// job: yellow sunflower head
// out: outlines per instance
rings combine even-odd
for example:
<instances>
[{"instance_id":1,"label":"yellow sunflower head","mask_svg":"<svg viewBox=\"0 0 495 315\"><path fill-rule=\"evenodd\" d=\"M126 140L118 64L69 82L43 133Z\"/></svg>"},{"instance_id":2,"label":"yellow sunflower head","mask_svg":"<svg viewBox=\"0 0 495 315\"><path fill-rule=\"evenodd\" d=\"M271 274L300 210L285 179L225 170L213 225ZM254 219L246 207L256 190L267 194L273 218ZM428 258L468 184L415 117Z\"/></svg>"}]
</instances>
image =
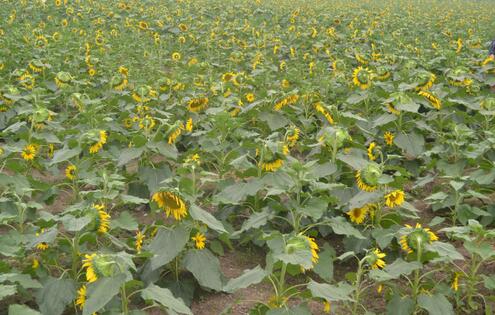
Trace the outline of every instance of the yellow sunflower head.
<instances>
[{"instance_id":1,"label":"yellow sunflower head","mask_svg":"<svg viewBox=\"0 0 495 315\"><path fill-rule=\"evenodd\" d=\"M179 221L187 216L187 208L186 204L179 195L173 192L167 191L160 191L153 194L152 200L156 202L159 207L165 211L167 217L172 216L175 220Z\"/></svg>"},{"instance_id":2,"label":"yellow sunflower head","mask_svg":"<svg viewBox=\"0 0 495 315\"><path fill-rule=\"evenodd\" d=\"M387 255L379 250L381 249L376 248L368 254L367 259L368 264L370 265L372 269L380 269L384 268L386 264L384 260L382 259Z\"/></svg>"},{"instance_id":3,"label":"yellow sunflower head","mask_svg":"<svg viewBox=\"0 0 495 315\"><path fill-rule=\"evenodd\" d=\"M423 252L425 244L430 244L433 242L438 240L438 237L428 228L424 228L418 223L413 227L410 225L405 225L406 228L404 233L401 237L399 242L401 246L401 248L409 254L415 252L417 252L420 248Z\"/></svg>"},{"instance_id":4,"label":"yellow sunflower head","mask_svg":"<svg viewBox=\"0 0 495 315\"><path fill-rule=\"evenodd\" d=\"M368 68L364 68L360 66L353 70L353 81L354 85L359 87L359 88L363 90L367 89L371 86L372 80L372 73Z\"/></svg>"},{"instance_id":5,"label":"yellow sunflower head","mask_svg":"<svg viewBox=\"0 0 495 315\"><path fill-rule=\"evenodd\" d=\"M205 235L199 232L198 232L191 238L195 243L195 247L200 250L205 248L206 239Z\"/></svg>"},{"instance_id":6,"label":"yellow sunflower head","mask_svg":"<svg viewBox=\"0 0 495 315\"><path fill-rule=\"evenodd\" d=\"M396 206L399 206L403 204L405 200L405 193L401 190L394 190L384 196L385 200L385 204L389 207L392 208Z\"/></svg>"}]
</instances>

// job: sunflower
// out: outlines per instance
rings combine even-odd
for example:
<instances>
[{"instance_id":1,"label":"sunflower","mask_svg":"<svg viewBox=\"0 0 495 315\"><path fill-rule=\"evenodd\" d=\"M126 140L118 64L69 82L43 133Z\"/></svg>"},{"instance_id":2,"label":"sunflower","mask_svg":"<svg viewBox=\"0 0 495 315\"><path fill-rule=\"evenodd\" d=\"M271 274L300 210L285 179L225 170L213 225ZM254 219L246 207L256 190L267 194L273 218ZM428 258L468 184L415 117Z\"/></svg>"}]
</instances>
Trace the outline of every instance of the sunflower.
<instances>
[{"instance_id":1,"label":"sunflower","mask_svg":"<svg viewBox=\"0 0 495 315\"><path fill-rule=\"evenodd\" d=\"M76 166L71 164L72 165L68 165L65 170L65 176L70 180L74 180L76 176L77 168Z\"/></svg>"},{"instance_id":2,"label":"sunflower","mask_svg":"<svg viewBox=\"0 0 495 315\"><path fill-rule=\"evenodd\" d=\"M222 81L224 82L228 82L234 79L236 75L235 73L231 72L227 72L222 75Z\"/></svg>"},{"instance_id":3,"label":"sunflower","mask_svg":"<svg viewBox=\"0 0 495 315\"><path fill-rule=\"evenodd\" d=\"M433 242L438 240L438 237L428 228L424 228L417 222L414 228L410 225L406 224L406 234L401 237L399 242L401 246L401 248L409 254L417 251L419 246L421 246L426 243L430 244Z\"/></svg>"},{"instance_id":4,"label":"sunflower","mask_svg":"<svg viewBox=\"0 0 495 315\"><path fill-rule=\"evenodd\" d=\"M83 310L84 305L86 301L86 294L87 288L86 290L86 285L84 285L80 287L77 292L78 294L75 304L79 307L80 310Z\"/></svg>"},{"instance_id":5,"label":"sunflower","mask_svg":"<svg viewBox=\"0 0 495 315\"><path fill-rule=\"evenodd\" d=\"M370 264L372 269L380 269L384 268L386 264L384 260L381 258L383 258L387 255L378 249L374 249L370 256L368 261Z\"/></svg>"},{"instance_id":6,"label":"sunflower","mask_svg":"<svg viewBox=\"0 0 495 315\"><path fill-rule=\"evenodd\" d=\"M205 235L199 232L197 232L196 235L191 238L194 242L195 240L195 247L200 250L205 248L205 243L206 239Z\"/></svg>"},{"instance_id":7,"label":"sunflower","mask_svg":"<svg viewBox=\"0 0 495 315\"><path fill-rule=\"evenodd\" d=\"M351 221L357 224L359 224L363 223L366 217L369 210L369 209L365 204L365 206L358 208L354 208L347 212L347 215L349 215Z\"/></svg>"},{"instance_id":8,"label":"sunflower","mask_svg":"<svg viewBox=\"0 0 495 315\"><path fill-rule=\"evenodd\" d=\"M94 154L100 151L105 143L107 142L107 135L106 131L102 130L100 130L99 133L99 138L98 142L92 145L91 145L89 150L90 154Z\"/></svg>"},{"instance_id":9,"label":"sunflower","mask_svg":"<svg viewBox=\"0 0 495 315\"><path fill-rule=\"evenodd\" d=\"M168 139L168 144L174 144L179 136L182 134L182 130L184 129L184 126L182 122L181 121L180 125L179 125L169 134Z\"/></svg>"},{"instance_id":10,"label":"sunflower","mask_svg":"<svg viewBox=\"0 0 495 315\"><path fill-rule=\"evenodd\" d=\"M420 91L419 90L418 95L422 96L428 100L431 104L434 107L438 110L442 109L441 108L441 100L437 97L432 94L432 93L425 91Z\"/></svg>"},{"instance_id":11,"label":"sunflower","mask_svg":"<svg viewBox=\"0 0 495 315\"><path fill-rule=\"evenodd\" d=\"M25 146L21 153L22 158L27 161L30 161L34 159L37 153L37 146L33 144L30 144Z\"/></svg>"},{"instance_id":12,"label":"sunflower","mask_svg":"<svg viewBox=\"0 0 495 315\"><path fill-rule=\"evenodd\" d=\"M104 233L108 232L109 228L110 220L111 216L105 211L105 205L101 204L94 204L92 207L96 209L98 213L97 222L98 229L96 230L100 233Z\"/></svg>"},{"instance_id":13,"label":"sunflower","mask_svg":"<svg viewBox=\"0 0 495 315\"><path fill-rule=\"evenodd\" d=\"M460 273L456 272L455 271L451 286L452 289L457 292L459 287L459 283Z\"/></svg>"},{"instance_id":14,"label":"sunflower","mask_svg":"<svg viewBox=\"0 0 495 315\"><path fill-rule=\"evenodd\" d=\"M19 78L21 85L27 89L31 90L34 88L35 84L35 78L28 72L24 72Z\"/></svg>"},{"instance_id":15,"label":"sunflower","mask_svg":"<svg viewBox=\"0 0 495 315\"><path fill-rule=\"evenodd\" d=\"M388 207L393 208L393 207L402 205L404 203L405 195L403 191L401 190L396 190L389 193L384 196L385 200L385 203Z\"/></svg>"},{"instance_id":16,"label":"sunflower","mask_svg":"<svg viewBox=\"0 0 495 315\"><path fill-rule=\"evenodd\" d=\"M185 130L188 132L192 132L193 128L193 122L192 118L190 118L186 121Z\"/></svg>"},{"instance_id":17,"label":"sunflower","mask_svg":"<svg viewBox=\"0 0 495 315\"><path fill-rule=\"evenodd\" d=\"M296 127L287 134L287 138L288 145L289 147L293 147L295 145L299 138L300 133L300 129Z\"/></svg>"},{"instance_id":18,"label":"sunflower","mask_svg":"<svg viewBox=\"0 0 495 315\"><path fill-rule=\"evenodd\" d=\"M387 103L387 105L386 106L388 111L393 114L398 116L399 114L400 116L400 110L396 109L393 104Z\"/></svg>"},{"instance_id":19,"label":"sunflower","mask_svg":"<svg viewBox=\"0 0 495 315\"><path fill-rule=\"evenodd\" d=\"M361 89L364 90L370 87L371 85L371 81L372 73L368 68L364 68L360 66L353 70L353 83Z\"/></svg>"},{"instance_id":20,"label":"sunflower","mask_svg":"<svg viewBox=\"0 0 495 315\"><path fill-rule=\"evenodd\" d=\"M31 268L32 266L32 270L33 268L34 270L39 268L39 263L38 259L34 258L33 257Z\"/></svg>"},{"instance_id":21,"label":"sunflower","mask_svg":"<svg viewBox=\"0 0 495 315\"><path fill-rule=\"evenodd\" d=\"M427 82L420 85L416 87L417 92L418 91L420 90L425 91L430 89L433 85L433 84L436 80L436 75L432 73L430 73L430 76Z\"/></svg>"},{"instance_id":22,"label":"sunflower","mask_svg":"<svg viewBox=\"0 0 495 315\"><path fill-rule=\"evenodd\" d=\"M281 81L281 87L285 89L289 88L290 84L290 82L288 80L284 79Z\"/></svg>"},{"instance_id":23,"label":"sunflower","mask_svg":"<svg viewBox=\"0 0 495 315\"><path fill-rule=\"evenodd\" d=\"M254 102L255 98L255 95L252 93L247 93L245 96L246 101L248 101L250 103Z\"/></svg>"},{"instance_id":24,"label":"sunflower","mask_svg":"<svg viewBox=\"0 0 495 315\"><path fill-rule=\"evenodd\" d=\"M358 188L362 190L367 192L371 192L375 191L378 187L377 183L376 184L373 182L377 181L378 177L379 174L370 174L368 179L367 180L366 175L370 172L367 168L362 170L358 170L355 175L355 177ZM372 170L371 171L372 173L376 173Z\"/></svg>"},{"instance_id":25,"label":"sunflower","mask_svg":"<svg viewBox=\"0 0 495 315\"><path fill-rule=\"evenodd\" d=\"M141 253L142 246L145 236L141 231L139 231L136 233L135 242L135 246L137 253Z\"/></svg>"},{"instance_id":26,"label":"sunflower","mask_svg":"<svg viewBox=\"0 0 495 315\"><path fill-rule=\"evenodd\" d=\"M274 110L276 111L280 111L283 107L294 104L297 102L300 96L298 94L294 94L286 97L277 102L274 106Z\"/></svg>"},{"instance_id":27,"label":"sunflower","mask_svg":"<svg viewBox=\"0 0 495 315\"><path fill-rule=\"evenodd\" d=\"M304 236L307 241L311 251L312 259L313 264L316 264L318 262L319 258L318 251L319 251L319 247L314 238L306 236Z\"/></svg>"},{"instance_id":28,"label":"sunflower","mask_svg":"<svg viewBox=\"0 0 495 315\"><path fill-rule=\"evenodd\" d=\"M97 255L96 253L90 254L92 255L85 254L85 260L84 258L82 267L87 269L86 270L86 280L90 283L95 282L98 278L97 274L96 273L94 265L94 260Z\"/></svg>"},{"instance_id":29,"label":"sunflower","mask_svg":"<svg viewBox=\"0 0 495 315\"><path fill-rule=\"evenodd\" d=\"M144 21L140 21L138 24L138 27L142 30L147 30L149 27L148 23Z\"/></svg>"},{"instance_id":30,"label":"sunflower","mask_svg":"<svg viewBox=\"0 0 495 315\"><path fill-rule=\"evenodd\" d=\"M156 124L155 120L148 114L143 118L139 120L139 128L148 131L152 130Z\"/></svg>"},{"instance_id":31,"label":"sunflower","mask_svg":"<svg viewBox=\"0 0 495 315\"><path fill-rule=\"evenodd\" d=\"M91 67L88 69L88 75L92 77L96 75L97 72L95 68Z\"/></svg>"},{"instance_id":32,"label":"sunflower","mask_svg":"<svg viewBox=\"0 0 495 315\"><path fill-rule=\"evenodd\" d=\"M328 112L320 102L318 102L314 104L315 110L324 116L326 120L327 120L330 125L334 124L334 120L330 113Z\"/></svg>"},{"instance_id":33,"label":"sunflower","mask_svg":"<svg viewBox=\"0 0 495 315\"><path fill-rule=\"evenodd\" d=\"M393 133L387 131L387 132L384 133L384 140L386 144L390 146L393 145L393 141L395 136L394 135Z\"/></svg>"},{"instance_id":34,"label":"sunflower","mask_svg":"<svg viewBox=\"0 0 495 315\"><path fill-rule=\"evenodd\" d=\"M36 245L36 248L42 251L43 251L49 248L49 247L48 243L44 242L41 242ZM43 234L45 230L43 228L39 231L41 232L36 232L36 237L38 237L42 234Z\"/></svg>"},{"instance_id":35,"label":"sunflower","mask_svg":"<svg viewBox=\"0 0 495 315\"><path fill-rule=\"evenodd\" d=\"M178 26L178 27L182 32L186 32L188 29L187 25L183 23L180 23Z\"/></svg>"},{"instance_id":36,"label":"sunflower","mask_svg":"<svg viewBox=\"0 0 495 315\"><path fill-rule=\"evenodd\" d=\"M172 53L172 60L175 61L180 61L181 57L181 54L179 52L176 52Z\"/></svg>"},{"instance_id":37,"label":"sunflower","mask_svg":"<svg viewBox=\"0 0 495 315\"><path fill-rule=\"evenodd\" d=\"M331 303L328 301L324 301L323 305L324 309L325 314L326 313L330 313L331 309Z\"/></svg>"},{"instance_id":38,"label":"sunflower","mask_svg":"<svg viewBox=\"0 0 495 315\"><path fill-rule=\"evenodd\" d=\"M378 149L375 142L371 142L369 145L367 150L367 154L369 158L371 161L375 161L378 158L379 148Z\"/></svg>"},{"instance_id":39,"label":"sunflower","mask_svg":"<svg viewBox=\"0 0 495 315\"><path fill-rule=\"evenodd\" d=\"M160 208L162 208L166 213L167 218L171 215L173 216L175 220L179 221L183 219L187 214L187 210L185 202L176 194L172 192L163 191L159 192L153 193L152 200L156 202Z\"/></svg>"},{"instance_id":40,"label":"sunflower","mask_svg":"<svg viewBox=\"0 0 495 315\"><path fill-rule=\"evenodd\" d=\"M277 158L270 161L261 163L261 169L267 172L273 172L277 170L283 166L284 162L284 160Z\"/></svg>"},{"instance_id":41,"label":"sunflower","mask_svg":"<svg viewBox=\"0 0 495 315\"><path fill-rule=\"evenodd\" d=\"M207 108L209 101L208 97L201 97L199 98L194 98L188 101L187 106L188 104L188 110L191 112L199 112Z\"/></svg>"}]
</instances>

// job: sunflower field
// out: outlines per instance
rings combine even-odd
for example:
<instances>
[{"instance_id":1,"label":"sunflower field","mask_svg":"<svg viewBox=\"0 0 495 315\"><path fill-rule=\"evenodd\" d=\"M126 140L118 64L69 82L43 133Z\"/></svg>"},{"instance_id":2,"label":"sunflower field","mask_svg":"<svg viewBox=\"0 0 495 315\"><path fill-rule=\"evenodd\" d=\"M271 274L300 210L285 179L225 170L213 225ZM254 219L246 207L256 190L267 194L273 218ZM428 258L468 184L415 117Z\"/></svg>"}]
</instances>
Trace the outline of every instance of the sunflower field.
<instances>
[{"instance_id":1,"label":"sunflower field","mask_svg":"<svg viewBox=\"0 0 495 315\"><path fill-rule=\"evenodd\" d=\"M495 32L495 7L492 0L370 0L356 1L334 0L0 0L0 315L42 315L248 314L252 315L363 314L412 315L495 314L495 92L495 59L487 53Z\"/></svg>"}]
</instances>

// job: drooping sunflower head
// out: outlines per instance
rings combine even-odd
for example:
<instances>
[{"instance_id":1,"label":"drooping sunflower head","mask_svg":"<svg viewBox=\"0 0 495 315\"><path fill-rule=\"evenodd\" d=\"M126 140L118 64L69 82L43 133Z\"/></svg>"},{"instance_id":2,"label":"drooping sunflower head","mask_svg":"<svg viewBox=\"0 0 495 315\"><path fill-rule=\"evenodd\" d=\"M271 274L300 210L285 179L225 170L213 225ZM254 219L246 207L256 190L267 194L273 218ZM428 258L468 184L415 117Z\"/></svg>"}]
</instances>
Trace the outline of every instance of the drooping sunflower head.
<instances>
[{"instance_id":1,"label":"drooping sunflower head","mask_svg":"<svg viewBox=\"0 0 495 315\"><path fill-rule=\"evenodd\" d=\"M418 85L417 84L416 90L429 90L433 85L436 80L436 75L433 73L423 70L418 73L415 77L415 81Z\"/></svg>"},{"instance_id":2,"label":"drooping sunflower head","mask_svg":"<svg viewBox=\"0 0 495 315\"><path fill-rule=\"evenodd\" d=\"M364 68L360 66L353 70L353 81L354 85L359 87L360 89L364 90L370 87L372 82L372 73L368 68Z\"/></svg>"},{"instance_id":3,"label":"drooping sunflower head","mask_svg":"<svg viewBox=\"0 0 495 315\"><path fill-rule=\"evenodd\" d=\"M55 80L56 84L59 88L63 88L69 85L69 84L72 80L72 78L71 74L67 72L61 71L56 74Z\"/></svg>"},{"instance_id":4,"label":"drooping sunflower head","mask_svg":"<svg viewBox=\"0 0 495 315\"><path fill-rule=\"evenodd\" d=\"M380 147L374 142L371 142L368 147L367 152L367 154L369 158L371 161L375 161L379 156L380 151Z\"/></svg>"},{"instance_id":5,"label":"drooping sunflower head","mask_svg":"<svg viewBox=\"0 0 495 315\"><path fill-rule=\"evenodd\" d=\"M384 139L385 143L389 146L393 145L393 141L395 136L394 135L394 134L388 131L384 133Z\"/></svg>"},{"instance_id":6,"label":"drooping sunflower head","mask_svg":"<svg viewBox=\"0 0 495 315\"><path fill-rule=\"evenodd\" d=\"M80 287L77 292L78 293L75 304L79 307L80 310L83 310L85 302L86 302L86 292L87 290L86 285L84 285Z\"/></svg>"},{"instance_id":7,"label":"drooping sunflower head","mask_svg":"<svg viewBox=\"0 0 495 315\"><path fill-rule=\"evenodd\" d=\"M372 269L380 269L384 268L386 264L384 260L382 259L387 255L379 250L381 249L376 248L368 254L367 259L368 264L370 265Z\"/></svg>"},{"instance_id":8,"label":"drooping sunflower head","mask_svg":"<svg viewBox=\"0 0 495 315\"><path fill-rule=\"evenodd\" d=\"M188 101L187 106L188 104L188 110L192 112L199 112L207 108L208 106L209 101L208 97L200 97L198 98L192 98L192 99Z\"/></svg>"},{"instance_id":9,"label":"drooping sunflower head","mask_svg":"<svg viewBox=\"0 0 495 315\"><path fill-rule=\"evenodd\" d=\"M173 192L167 191L161 191L153 193L152 200L156 202L159 207L165 211L167 217L172 216L175 220L179 221L187 216L187 207L185 203L179 195Z\"/></svg>"},{"instance_id":10,"label":"drooping sunflower head","mask_svg":"<svg viewBox=\"0 0 495 315\"><path fill-rule=\"evenodd\" d=\"M140 231L139 230L136 234L135 241L135 247L137 252L140 253L141 251L143 242L145 238L145 234L144 234Z\"/></svg>"},{"instance_id":11,"label":"drooping sunflower head","mask_svg":"<svg viewBox=\"0 0 495 315\"><path fill-rule=\"evenodd\" d=\"M413 227L410 225L405 225L406 228L404 233L401 237L399 242L401 246L401 248L409 254L418 251L418 249L424 250L424 246L438 240L438 237L428 228L424 228L418 223Z\"/></svg>"},{"instance_id":12,"label":"drooping sunflower head","mask_svg":"<svg viewBox=\"0 0 495 315\"><path fill-rule=\"evenodd\" d=\"M286 142L287 142L289 147L293 147L295 145L299 138L300 134L300 129L296 127L293 128L288 130L288 131L286 134Z\"/></svg>"},{"instance_id":13,"label":"drooping sunflower head","mask_svg":"<svg viewBox=\"0 0 495 315\"><path fill-rule=\"evenodd\" d=\"M97 232L101 233L105 233L108 232L110 225L110 220L111 216L106 212L106 208L104 204L93 204L91 208L92 214L93 212L94 222L94 226Z\"/></svg>"},{"instance_id":14,"label":"drooping sunflower head","mask_svg":"<svg viewBox=\"0 0 495 315\"><path fill-rule=\"evenodd\" d=\"M298 251L309 251L311 255L311 262L301 265L302 270L308 270L313 268L316 263L317 265L319 258L319 247L314 238L313 237L309 237L303 234L299 234L292 237L287 241L285 249L285 253L291 254Z\"/></svg>"},{"instance_id":15,"label":"drooping sunflower head","mask_svg":"<svg viewBox=\"0 0 495 315\"><path fill-rule=\"evenodd\" d=\"M369 162L366 167L356 172L356 181L359 188L364 191L370 192L375 191L378 187L378 181L382 174L382 169L379 164L373 162Z\"/></svg>"}]
</instances>

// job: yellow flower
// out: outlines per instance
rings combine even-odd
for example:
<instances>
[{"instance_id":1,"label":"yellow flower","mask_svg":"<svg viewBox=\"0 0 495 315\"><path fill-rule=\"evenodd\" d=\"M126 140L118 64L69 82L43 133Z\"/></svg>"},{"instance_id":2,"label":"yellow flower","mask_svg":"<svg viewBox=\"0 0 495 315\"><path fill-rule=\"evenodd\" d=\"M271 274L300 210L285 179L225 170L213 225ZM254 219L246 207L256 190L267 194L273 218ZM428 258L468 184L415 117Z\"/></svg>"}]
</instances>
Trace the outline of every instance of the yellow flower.
<instances>
[{"instance_id":1,"label":"yellow flower","mask_svg":"<svg viewBox=\"0 0 495 315\"><path fill-rule=\"evenodd\" d=\"M299 139L300 129L296 127L290 132L292 133L287 135L287 140L289 147L293 147Z\"/></svg>"},{"instance_id":2,"label":"yellow flower","mask_svg":"<svg viewBox=\"0 0 495 315\"><path fill-rule=\"evenodd\" d=\"M88 72L89 76L93 77L93 76L97 75L95 74L97 73L95 68L92 67L88 69Z\"/></svg>"},{"instance_id":3,"label":"yellow flower","mask_svg":"<svg viewBox=\"0 0 495 315\"><path fill-rule=\"evenodd\" d=\"M36 269L39 268L39 261L35 258L33 258L32 263L32 269Z\"/></svg>"},{"instance_id":4,"label":"yellow flower","mask_svg":"<svg viewBox=\"0 0 495 315\"><path fill-rule=\"evenodd\" d=\"M86 253L83 263L82 267L87 269L86 270L86 280L90 283L95 282L98 278L98 277L94 268L93 263L94 258L96 257L96 253L92 253L94 254L88 255Z\"/></svg>"},{"instance_id":5,"label":"yellow flower","mask_svg":"<svg viewBox=\"0 0 495 315\"><path fill-rule=\"evenodd\" d=\"M299 97L299 95L295 94L284 98L277 102L274 106L274 110L276 111L280 111L283 107L294 104L298 101Z\"/></svg>"},{"instance_id":6,"label":"yellow flower","mask_svg":"<svg viewBox=\"0 0 495 315\"><path fill-rule=\"evenodd\" d=\"M142 246L145 236L141 231L138 231L136 235L135 242L135 247L137 252L140 253L141 253Z\"/></svg>"},{"instance_id":7,"label":"yellow flower","mask_svg":"<svg viewBox=\"0 0 495 315\"><path fill-rule=\"evenodd\" d=\"M377 186L373 185L369 185L364 181L363 180L361 176L361 171L357 171L355 176L358 187L360 189L367 192L372 192L376 190L377 188Z\"/></svg>"},{"instance_id":8,"label":"yellow flower","mask_svg":"<svg viewBox=\"0 0 495 315\"><path fill-rule=\"evenodd\" d=\"M77 169L75 165L68 165L65 170L65 176L70 180L74 180L76 176L76 173Z\"/></svg>"},{"instance_id":9,"label":"yellow flower","mask_svg":"<svg viewBox=\"0 0 495 315\"><path fill-rule=\"evenodd\" d=\"M193 128L193 122L192 118L189 118L186 123L186 124L185 128L187 132L192 132Z\"/></svg>"},{"instance_id":10,"label":"yellow flower","mask_svg":"<svg viewBox=\"0 0 495 315\"><path fill-rule=\"evenodd\" d=\"M172 55L172 60L177 61L179 61L181 58L181 54L177 52L174 52Z\"/></svg>"},{"instance_id":11,"label":"yellow flower","mask_svg":"<svg viewBox=\"0 0 495 315\"><path fill-rule=\"evenodd\" d=\"M438 237L428 228L422 228L421 224L417 223L414 228L406 223L406 234L401 237L399 242L401 246L401 248L409 254L416 250L418 246L427 243L431 244L433 242L438 240Z\"/></svg>"},{"instance_id":12,"label":"yellow flower","mask_svg":"<svg viewBox=\"0 0 495 315\"><path fill-rule=\"evenodd\" d=\"M209 101L208 97L202 97L200 98L194 98L188 101L188 110L192 112L198 112L207 108Z\"/></svg>"},{"instance_id":13,"label":"yellow flower","mask_svg":"<svg viewBox=\"0 0 495 315\"><path fill-rule=\"evenodd\" d=\"M168 139L168 144L173 144L175 143L177 138L181 135L182 131L184 128L183 122L182 124L181 122L179 126L178 126L169 134Z\"/></svg>"},{"instance_id":14,"label":"yellow flower","mask_svg":"<svg viewBox=\"0 0 495 315\"><path fill-rule=\"evenodd\" d=\"M195 245L197 249L201 249L200 250L205 248L205 244L206 238L203 233L197 232L196 235L191 238L194 242L195 240Z\"/></svg>"},{"instance_id":15,"label":"yellow flower","mask_svg":"<svg viewBox=\"0 0 495 315\"><path fill-rule=\"evenodd\" d=\"M387 106L388 111L392 113L393 114L398 116L400 114L400 110L398 110L391 104L389 103L385 106Z\"/></svg>"},{"instance_id":16,"label":"yellow flower","mask_svg":"<svg viewBox=\"0 0 495 315\"><path fill-rule=\"evenodd\" d=\"M245 96L246 100L250 103L254 102L255 98L255 95L252 93L247 93Z\"/></svg>"},{"instance_id":17,"label":"yellow flower","mask_svg":"<svg viewBox=\"0 0 495 315\"><path fill-rule=\"evenodd\" d=\"M326 313L330 313L331 307L331 303L328 301L324 301L324 312Z\"/></svg>"},{"instance_id":18,"label":"yellow flower","mask_svg":"<svg viewBox=\"0 0 495 315\"><path fill-rule=\"evenodd\" d=\"M147 30L149 28L148 23L144 22L145 21L140 21L138 25L141 30Z\"/></svg>"},{"instance_id":19,"label":"yellow flower","mask_svg":"<svg viewBox=\"0 0 495 315\"><path fill-rule=\"evenodd\" d=\"M384 133L384 139L387 145L391 146L392 144L393 146L393 141L395 136L390 131L389 133L388 131Z\"/></svg>"},{"instance_id":20,"label":"yellow flower","mask_svg":"<svg viewBox=\"0 0 495 315\"><path fill-rule=\"evenodd\" d=\"M37 146L33 144L30 144L25 146L21 154L22 158L27 161L33 160L35 157L37 153Z\"/></svg>"},{"instance_id":21,"label":"yellow flower","mask_svg":"<svg viewBox=\"0 0 495 315\"><path fill-rule=\"evenodd\" d=\"M283 166L284 162L282 159L277 159L270 161L261 163L261 166L262 170L269 172L272 172L277 170L281 167Z\"/></svg>"},{"instance_id":22,"label":"yellow flower","mask_svg":"<svg viewBox=\"0 0 495 315\"><path fill-rule=\"evenodd\" d=\"M383 285L380 283L377 288L376 290L378 294L379 293L380 294L381 293L383 289Z\"/></svg>"},{"instance_id":23,"label":"yellow flower","mask_svg":"<svg viewBox=\"0 0 495 315\"><path fill-rule=\"evenodd\" d=\"M236 75L235 73L231 72L227 72L222 75L222 81L224 82L228 82L234 79Z\"/></svg>"},{"instance_id":24,"label":"yellow flower","mask_svg":"<svg viewBox=\"0 0 495 315\"><path fill-rule=\"evenodd\" d=\"M284 79L281 81L281 84L282 88L286 89L290 86L290 82L288 80Z\"/></svg>"},{"instance_id":25,"label":"yellow flower","mask_svg":"<svg viewBox=\"0 0 495 315\"><path fill-rule=\"evenodd\" d=\"M107 141L107 135L106 131L102 130L100 130L99 133L99 141L91 146L89 150L90 154L94 154L101 150L103 146Z\"/></svg>"},{"instance_id":26,"label":"yellow flower","mask_svg":"<svg viewBox=\"0 0 495 315\"><path fill-rule=\"evenodd\" d=\"M315 110L320 113L325 117L329 124L334 124L334 120L330 113L326 110L320 102L318 102L314 104Z\"/></svg>"},{"instance_id":27,"label":"yellow flower","mask_svg":"<svg viewBox=\"0 0 495 315\"><path fill-rule=\"evenodd\" d=\"M79 308L82 311L86 300L86 285L84 285L77 291L78 295L75 303Z\"/></svg>"},{"instance_id":28,"label":"yellow flower","mask_svg":"<svg viewBox=\"0 0 495 315\"><path fill-rule=\"evenodd\" d=\"M371 142L368 147L367 152L367 154L370 160L373 161L377 159L378 157L378 147L375 151L376 145L376 143L375 142Z\"/></svg>"},{"instance_id":29,"label":"yellow flower","mask_svg":"<svg viewBox=\"0 0 495 315\"><path fill-rule=\"evenodd\" d=\"M385 200L385 204L389 207L392 208L396 206L399 206L403 204L405 199L405 195L403 191L401 190L397 190L393 191L384 196Z\"/></svg>"},{"instance_id":30,"label":"yellow flower","mask_svg":"<svg viewBox=\"0 0 495 315\"><path fill-rule=\"evenodd\" d=\"M426 91L420 91L417 93L421 96L422 96L428 100L432 105L434 107L438 110L442 109L441 108L441 100L435 96L431 93Z\"/></svg>"},{"instance_id":31,"label":"yellow flower","mask_svg":"<svg viewBox=\"0 0 495 315\"><path fill-rule=\"evenodd\" d=\"M459 287L459 281L460 273L456 272L455 271L454 276L451 286L452 289L457 292Z\"/></svg>"},{"instance_id":32,"label":"yellow flower","mask_svg":"<svg viewBox=\"0 0 495 315\"><path fill-rule=\"evenodd\" d=\"M369 209L366 205L360 208L354 208L347 212L347 215L349 215L351 221L357 224L359 224L363 223L366 217L369 210Z\"/></svg>"},{"instance_id":33,"label":"yellow flower","mask_svg":"<svg viewBox=\"0 0 495 315\"><path fill-rule=\"evenodd\" d=\"M160 208L162 208L166 213L167 218L171 215L175 218L174 219L179 221L183 219L187 214L187 210L186 205L182 199L177 195L171 192L160 192L153 193L152 200L156 202Z\"/></svg>"},{"instance_id":34,"label":"yellow flower","mask_svg":"<svg viewBox=\"0 0 495 315\"><path fill-rule=\"evenodd\" d=\"M368 68L364 68L360 66L353 70L353 83L361 89L364 90L370 87L371 85L371 79L372 73Z\"/></svg>"},{"instance_id":35,"label":"yellow flower","mask_svg":"<svg viewBox=\"0 0 495 315\"><path fill-rule=\"evenodd\" d=\"M314 238L310 237L304 236L309 244L312 256L312 260L313 264L316 264L318 262L319 258L318 251L319 251L319 247Z\"/></svg>"},{"instance_id":36,"label":"yellow flower","mask_svg":"<svg viewBox=\"0 0 495 315\"><path fill-rule=\"evenodd\" d=\"M94 204L93 206L98 212L97 224L98 228L97 231L100 233L104 233L108 232L109 228L110 220L111 216L105 211L105 205L101 204Z\"/></svg>"},{"instance_id":37,"label":"yellow flower","mask_svg":"<svg viewBox=\"0 0 495 315\"><path fill-rule=\"evenodd\" d=\"M384 260L381 258L383 258L387 255L378 249L376 249L373 251L372 258L372 266L371 264L372 269L380 269L384 268L386 264Z\"/></svg>"}]
</instances>

